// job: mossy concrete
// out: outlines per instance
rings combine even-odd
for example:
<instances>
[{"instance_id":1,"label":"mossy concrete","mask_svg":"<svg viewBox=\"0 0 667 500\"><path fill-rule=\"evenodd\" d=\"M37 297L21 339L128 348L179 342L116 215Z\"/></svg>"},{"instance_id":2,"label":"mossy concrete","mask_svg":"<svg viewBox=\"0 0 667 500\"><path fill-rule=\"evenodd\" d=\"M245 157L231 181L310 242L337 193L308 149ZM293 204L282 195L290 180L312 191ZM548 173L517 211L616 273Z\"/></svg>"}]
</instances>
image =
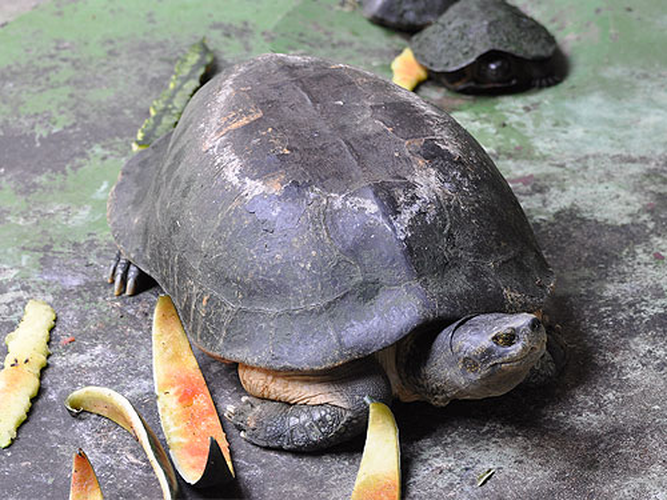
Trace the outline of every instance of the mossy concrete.
<instances>
[{"instance_id":1,"label":"mossy concrete","mask_svg":"<svg viewBox=\"0 0 667 500\"><path fill-rule=\"evenodd\" d=\"M394 405L402 441L405 498L553 499L667 498L667 261L667 50L667 16L661 1L584 0L516 2L553 32L570 61L570 73L562 85L512 96L468 98L425 84L418 93L449 111L485 146L514 188L558 277L557 289L545 311L569 346L569 363L558 382L540 390L521 388L503 397L487 401L455 403L441 410L422 404ZM62 0L45 4L0 28L0 333L13 330L28 297L48 300L59 313L42 388L14 445L0 452L0 493L3 498L67 497L72 454L81 446L89 454L107 497L159 498L158 486L138 444L120 428L96 416L77 420L68 415L62 403L69 392L86 384L104 384L128 396L159 434L150 363L150 325L157 289L132 298L115 298L102 278L114 249L105 220L105 201L150 103L167 82L176 59L192 42L205 35L221 66L267 51L309 53L349 62L388 77L390 60L405 44L403 37L364 21L353 2L337 0L165 1ZM183 497L302 498L349 498L360 459L363 437L324 454L291 454L254 448L227 425L239 482L227 491L196 491L183 485ZM242 395L232 368L200 357L219 409ZM491 467L497 472L480 488L476 478Z\"/></svg>"}]
</instances>

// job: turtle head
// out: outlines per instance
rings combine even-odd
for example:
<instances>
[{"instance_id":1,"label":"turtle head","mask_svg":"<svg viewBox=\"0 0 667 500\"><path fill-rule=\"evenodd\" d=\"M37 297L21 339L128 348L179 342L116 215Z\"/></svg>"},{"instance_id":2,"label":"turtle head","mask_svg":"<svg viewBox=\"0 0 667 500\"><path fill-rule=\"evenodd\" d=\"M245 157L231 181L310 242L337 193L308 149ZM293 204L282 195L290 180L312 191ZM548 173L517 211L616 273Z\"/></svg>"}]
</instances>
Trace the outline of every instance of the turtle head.
<instances>
[{"instance_id":1,"label":"turtle head","mask_svg":"<svg viewBox=\"0 0 667 500\"><path fill-rule=\"evenodd\" d=\"M491 51L479 57L474 66L474 78L477 84L481 86L488 85L513 85L516 81L516 70L514 67L513 58L507 54L497 51Z\"/></svg>"},{"instance_id":2,"label":"turtle head","mask_svg":"<svg viewBox=\"0 0 667 500\"><path fill-rule=\"evenodd\" d=\"M420 396L435 405L442 406L454 399L478 399L504 394L518 385L543 354L546 346L546 335L543 325L537 317L528 313L506 314L494 313L475 315L458 321L428 340L430 346L418 342L412 346L413 355L417 354L414 348L420 348L420 361L410 373L410 383Z\"/></svg>"},{"instance_id":3,"label":"turtle head","mask_svg":"<svg viewBox=\"0 0 667 500\"><path fill-rule=\"evenodd\" d=\"M562 80L567 72L567 61L560 51L556 51L553 56L542 59L527 59L504 52L494 50L482 54L472 63L460 69L448 73L446 72L436 74L436 78L440 80L451 89L460 92L474 94L478 93L501 94L517 92L532 87L544 87L556 84Z\"/></svg>"}]
</instances>

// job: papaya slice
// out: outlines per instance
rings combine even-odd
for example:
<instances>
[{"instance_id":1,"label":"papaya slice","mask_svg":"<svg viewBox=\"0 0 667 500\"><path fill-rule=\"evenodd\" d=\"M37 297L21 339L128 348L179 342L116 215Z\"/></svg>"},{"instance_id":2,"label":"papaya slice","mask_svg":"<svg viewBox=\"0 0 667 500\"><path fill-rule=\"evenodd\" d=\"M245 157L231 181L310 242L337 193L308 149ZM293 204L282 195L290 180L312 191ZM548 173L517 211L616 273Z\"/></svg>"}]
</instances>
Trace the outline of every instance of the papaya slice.
<instances>
[{"instance_id":1,"label":"papaya slice","mask_svg":"<svg viewBox=\"0 0 667 500\"><path fill-rule=\"evenodd\" d=\"M137 151L146 148L160 137L175 127L185 107L192 96L202 84L206 74L212 63L214 58L213 54L202 39L190 46L188 50L177 62L167 88L161 94L151 105L149 109L149 116L137 133L136 138L132 145L132 150Z\"/></svg>"},{"instance_id":2,"label":"papaya slice","mask_svg":"<svg viewBox=\"0 0 667 500\"><path fill-rule=\"evenodd\" d=\"M78 452L74 454L73 461L70 493L69 500L103 500L103 495L97 477L87 456L83 450L79 448Z\"/></svg>"},{"instance_id":3,"label":"papaya slice","mask_svg":"<svg viewBox=\"0 0 667 500\"><path fill-rule=\"evenodd\" d=\"M67 397L65 404L70 413L75 416L85 411L103 416L115 422L133 435L142 446L157 477L165 500L176 498L177 490L177 478L167 455L153 431L125 397L109 388L92 386L88 386L73 392Z\"/></svg>"},{"instance_id":4,"label":"papaya slice","mask_svg":"<svg viewBox=\"0 0 667 500\"><path fill-rule=\"evenodd\" d=\"M201 487L224 483L234 478L234 471L228 442L206 383L193 353L177 312L170 297L163 295L158 298L153 321L153 364L155 388L161 423L175 467L186 482L194 486Z\"/></svg>"},{"instance_id":5,"label":"papaya slice","mask_svg":"<svg viewBox=\"0 0 667 500\"><path fill-rule=\"evenodd\" d=\"M0 376L0 448L4 448L10 445L16 436L18 427L26 420L28 412L31 406L31 398L37 395L40 385L40 371L47 363L47 357L50 353L48 349L48 343L51 329L54 325L56 316L54 310L46 303L36 300L30 300L25 307L24 315L17 329L8 335L5 340L8 350Z\"/></svg>"},{"instance_id":6,"label":"papaya slice","mask_svg":"<svg viewBox=\"0 0 667 500\"><path fill-rule=\"evenodd\" d=\"M382 403L372 402L369 409L369 417L366 440L358 473L352 495L352 500L400 500L400 487L401 483L400 466L400 450L398 430L394 417L389 407Z\"/></svg>"},{"instance_id":7,"label":"papaya slice","mask_svg":"<svg viewBox=\"0 0 667 500\"><path fill-rule=\"evenodd\" d=\"M414 90L419 84L428 78L428 70L416 60L412 51L410 48L405 48L403 52L392 61L391 68L393 76L392 81L398 85L410 91Z\"/></svg>"}]
</instances>

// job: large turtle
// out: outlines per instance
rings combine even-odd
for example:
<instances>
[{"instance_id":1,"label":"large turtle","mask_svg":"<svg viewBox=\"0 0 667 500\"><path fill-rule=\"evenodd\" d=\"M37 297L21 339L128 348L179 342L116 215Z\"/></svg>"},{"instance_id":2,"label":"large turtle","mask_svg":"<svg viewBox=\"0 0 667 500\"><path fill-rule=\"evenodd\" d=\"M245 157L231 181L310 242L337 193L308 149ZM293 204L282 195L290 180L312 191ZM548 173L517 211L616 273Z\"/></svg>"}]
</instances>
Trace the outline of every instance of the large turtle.
<instances>
[{"instance_id":1,"label":"large turtle","mask_svg":"<svg viewBox=\"0 0 667 500\"><path fill-rule=\"evenodd\" d=\"M253 398L246 398L226 413L246 439L263 446L306 451L326 447L363 431L367 415L366 396L387 402L395 395L405 401L424 400L440 406L456 398L479 398L501 394L518 385L545 350L545 329L532 313L541 307L552 286L553 276L522 210L507 183L478 143L452 118L415 95L363 70L317 58L270 54L227 69L206 84L190 101L176 129L127 162L109 198L108 221L123 256L112 271L121 292L129 269L146 271L172 296L192 343L218 359L238 363L241 382Z\"/></svg>"},{"instance_id":2,"label":"large turtle","mask_svg":"<svg viewBox=\"0 0 667 500\"><path fill-rule=\"evenodd\" d=\"M493 93L518 91L531 87L543 87L555 84L562 80L565 70L565 62L554 38L545 27L515 7L502 0L460 0L448 9L431 25L411 38L410 47L417 61L427 68L430 76L452 90L468 93Z\"/></svg>"}]
</instances>

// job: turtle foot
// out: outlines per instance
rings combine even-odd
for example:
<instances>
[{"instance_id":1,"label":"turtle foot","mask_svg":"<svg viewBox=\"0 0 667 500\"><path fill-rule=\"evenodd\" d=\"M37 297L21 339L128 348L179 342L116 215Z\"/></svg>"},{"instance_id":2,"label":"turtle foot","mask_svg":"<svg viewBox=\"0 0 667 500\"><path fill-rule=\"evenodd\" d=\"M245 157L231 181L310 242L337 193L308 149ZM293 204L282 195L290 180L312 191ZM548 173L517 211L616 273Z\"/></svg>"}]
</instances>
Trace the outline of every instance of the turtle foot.
<instances>
[{"instance_id":1,"label":"turtle foot","mask_svg":"<svg viewBox=\"0 0 667 500\"><path fill-rule=\"evenodd\" d=\"M356 418L352 411L329 404L316 405L292 404L244 396L239 405L229 405L223 415L240 431L241 437L258 446L296 451L311 451L325 448L343 441L363 431L366 423L365 414Z\"/></svg>"},{"instance_id":2,"label":"turtle foot","mask_svg":"<svg viewBox=\"0 0 667 500\"><path fill-rule=\"evenodd\" d=\"M532 82L532 86L538 88L544 88L548 87L553 86L559 83L563 80L561 76L555 75L549 75L534 79Z\"/></svg>"},{"instance_id":3,"label":"turtle foot","mask_svg":"<svg viewBox=\"0 0 667 500\"><path fill-rule=\"evenodd\" d=\"M138 282L143 273L139 268L123 257L120 251L118 251L110 267L107 279L109 283L114 284L114 295L118 296L124 293L127 295L134 295L137 291Z\"/></svg>"}]
</instances>

